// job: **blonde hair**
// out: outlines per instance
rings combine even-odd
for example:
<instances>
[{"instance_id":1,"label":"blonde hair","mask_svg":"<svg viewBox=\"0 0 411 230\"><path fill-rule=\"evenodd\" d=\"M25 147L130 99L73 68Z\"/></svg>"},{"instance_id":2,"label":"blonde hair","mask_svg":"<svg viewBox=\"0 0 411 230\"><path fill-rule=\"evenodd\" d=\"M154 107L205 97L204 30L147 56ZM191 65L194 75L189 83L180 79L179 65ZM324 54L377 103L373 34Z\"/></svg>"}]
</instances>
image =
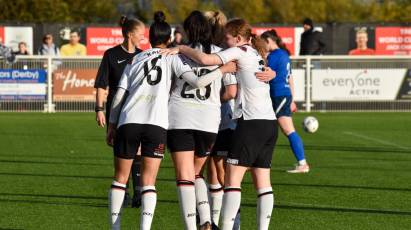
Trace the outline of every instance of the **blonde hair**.
<instances>
[{"instance_id":1,"label":"blonde hair","mask_svg":"<svg viewBox=\"0 0 411 230\"><path fill-rule=\"evenodd\" d=\"M364 27L358 29L357 28L356 35L363 34L364 34L368 37L367 29Z\"/></svg>"},{"instance_id":2,"label":"blonde hair","mask_svg":"<svg viewBox=\"0 0 411 230\"><path fill-rule=\"evenodd\" d=\"M204 12L205 17L207 18L210 24L212 31L212 43L219 46L223 46L225 39L225 30L224 28L227 22L227 18L222 11L216 10L218 11L208 11Z\"/></svg>"}]
</instances>

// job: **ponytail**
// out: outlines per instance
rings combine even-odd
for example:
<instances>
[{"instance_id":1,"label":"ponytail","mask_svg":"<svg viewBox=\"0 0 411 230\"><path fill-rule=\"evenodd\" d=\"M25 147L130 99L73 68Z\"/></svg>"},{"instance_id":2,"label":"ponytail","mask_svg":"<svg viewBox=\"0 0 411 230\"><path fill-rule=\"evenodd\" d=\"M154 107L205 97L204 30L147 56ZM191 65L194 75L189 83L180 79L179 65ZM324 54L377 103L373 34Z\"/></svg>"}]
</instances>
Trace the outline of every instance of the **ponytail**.
<instances>
[{"instance_id":1,"label":"ponytail","mask_svg":"<svg viewBox=\"0 0 411 230\"><path fill-rule=\"evenodd\" d=\"M195 48L199 45L201 45L204 53L211 54L212 37L212 33L210 24L208 23L208 19L204 16L202 12L196 10L191 12L189 16L184 20L183 26L188 38L192 48Z\"/></svg>"},{"instance_id":2,"label":"ponytail","mask_svg":"<svg viewBox=\"0 0 411 230\"><path fill-rule=\"evenodd\" d=\"M227 18L224 14L224 13L218 10L219 11L207 11L203 14L207 17L211 27L212 33L212 40L213 44L222 47L220 46L225 46L225 28L224 28L227 22Z\"/></svg>"},{"instance_id":3,"label":"ponytail","mask_svg":"<svg viewBox=\"0 0 411 230\"><path fill-rule=\"evenodd\" d=\"M151 24L149 32L149 40L152 47L155 47L162 44L167 45L171 37L171 27L166 21L166 17L163 11L156 11L154 14L154 22Z\"/></svg>"},{"instance_id":4,"label":"ponytail","mask_svg":"<svg viewBox=\"0 0 411 230\"><path fill-rule=\"evenodd\" d=\"M265 45L263 40L255 34L253 32L251 35L251 43L253 48L259 53L261 57L265 58L266 54Z\"/></svg>"},{"instance_id":5,"label":"ponytail","mask_svg":"<svg viewBox=\"0 0 411 230\"><path fill-rule=\"evenodd\" d=\"M268 41L266 40L270 39L275 42L280 49L282 49L288 53L288 55L290 55L290 51L289 51L284 43L283 43L281 38L274 29L266 31L260 36L260 37L265 40Z\"/></svg>"},{"instance_id":6,"label":"ponytail","mask_svg":"<svg viewBox=\"0 0 411 230\"><path fill-rule=\"evenodd\" d=\"M144 23L137 19L130 19L123 15L120 19L119 21L119 25L120 25L122 30L122 34L125 39L127 39L128 34L134 30L138 27L145 27Z\"/></svg>"}]
</instances>

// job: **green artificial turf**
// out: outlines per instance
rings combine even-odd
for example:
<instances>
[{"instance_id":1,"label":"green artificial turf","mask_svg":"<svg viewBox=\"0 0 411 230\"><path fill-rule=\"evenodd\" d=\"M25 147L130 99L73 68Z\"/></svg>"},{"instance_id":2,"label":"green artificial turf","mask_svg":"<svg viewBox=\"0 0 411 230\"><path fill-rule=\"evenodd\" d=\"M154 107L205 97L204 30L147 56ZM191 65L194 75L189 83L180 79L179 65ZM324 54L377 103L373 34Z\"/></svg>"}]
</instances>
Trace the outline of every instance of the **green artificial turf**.
<instances>
[{"instance_id":1,"label":"green artificial turf","mask_svg":"<svg viewBox=\"0 0 411 230\"><path fill-rule=\"evenodd\" d=\"M318 118L321 128L314 134L303 133L300 123L307 114L299 113L293 118L306 147L306 157L311 166L311 173L303 175L291 175L284 172L296 162L284 136L280 135L273 159L272 181L275 198L275 206L272 217L270 229L411 229L411 113L317 113L309 114ZM0 229L108 229L107 193L113 173L111 152L104 142L104 129L96 127L93 113L62 113L52 114L30 113L0 113ZM168 154L162 163L157 183L158 201L152 229L183 229L177 200L173 166ZM248 175L242 186L241 230L256 229L256 195ZM123 213L122 224L123 229L139 229L139 209L126 208Z\"/></svg>"}]
</instances>

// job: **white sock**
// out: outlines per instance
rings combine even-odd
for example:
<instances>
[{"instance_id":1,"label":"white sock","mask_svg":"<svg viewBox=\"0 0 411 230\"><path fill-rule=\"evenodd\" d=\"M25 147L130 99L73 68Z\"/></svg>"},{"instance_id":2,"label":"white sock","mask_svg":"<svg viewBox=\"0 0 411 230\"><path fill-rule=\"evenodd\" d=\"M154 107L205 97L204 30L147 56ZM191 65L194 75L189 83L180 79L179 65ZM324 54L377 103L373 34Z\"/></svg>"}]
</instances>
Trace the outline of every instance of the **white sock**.
<instances>
[{"instance_id":1,"label":"white sock","mask_svg":"<svg viewBox=\"0 0 411 230\"><path fill-rule=\"evenodd\" d=\"M200 220L200 226L208 222L211 224L211 219L210 206L208 198L208 190L207 185L204 179L200 176L196 176L195 183L196 204L197 210L199 214Z\"/></svg>"},{"instance_id":2,"label":"white sock","mask_svg":"<svg viewBox=\"0 0 411 230\"><path fill-rule=\"evenodd\" d=\"M222 207L222 230L232 230L234 224L235 218L239 209L241 201L241 188L237 187L226 187L224 190L223 202Z\"/></svg>"},{"instance_id":3,"label":"white sock","mask_svg":"<svg viewBox=\"0 0 411 230\"><path fill-rule=\"evenodd\" d=\"M274 197L271 186L266 188L262 188L258 189L258 193L257 212L257 218L258 230L264 230L268 229L274 204Z\"/></svg>"},{"instance_id":4,"label":"white sock","mask_svg":"<svg viewBox=\"0 0 411 230\"><path fill-rule=\"evenodd\" d=\"M124 196L125 196L126 184L122 184L118 182L114 181L113 180L109 194L109 201L110 221L111 229L115 230L120 229L121 212L121 208L123 204Z\"/></svg>"},{"instance_id":5,"label":"white sock","mask_svg":"<svg viewBox=\"0 0 411 230\"><path fill-rule=\"evenodd\" d=\"M306 159L304 159L297 162L299 163L297 164L302 165L306 165L307 164Z\"/></svg>"},{"instance_id":6,"label":"white sock","mask_svg":"<svg viewBox=\"0 0 411 230\"><path fill-rule=\"evenodd\" d=\"M195 230L197 229L196 222L196 201L195 186L194 182L190 181L182 180L178 180L177 183L178 196L179 200L180 207L184 222L186 230Z\"/></svg>"},{"instance_id":7,"label":"white sock","mask_svg":"<svg viewBox=\"0 0 411 230\"><path fill-rule=\"evenodd\" d=\"M240 230L240 209L239 209L236 216L234 223L233 230Z\"/></svg>"},{"instance_id":8,"label":"white sock","mask_svg":"<svg viewBox=\"0 0 411 230\"><path fill-rule=\"evenodd\" d=\"M217 227L219 223L220 214L223 198L224 193L223 188L220 184L210 184L210 186L209 190L211 207L212 221Z\"/></svg>"},{"instance_id":9,"label":"white sock","mask_svg":"<svg viewBox=\"0 0 411 230\"><path fill-rule=\"evenodd\" d=\"M147 230L151 229L151 226L154 215L155 207L156 207L157 195L156 191L155 186L143 186L141 192L141 199L142 199L140 215L140 229L143 230Z\"/></svg>"}]
</instances>

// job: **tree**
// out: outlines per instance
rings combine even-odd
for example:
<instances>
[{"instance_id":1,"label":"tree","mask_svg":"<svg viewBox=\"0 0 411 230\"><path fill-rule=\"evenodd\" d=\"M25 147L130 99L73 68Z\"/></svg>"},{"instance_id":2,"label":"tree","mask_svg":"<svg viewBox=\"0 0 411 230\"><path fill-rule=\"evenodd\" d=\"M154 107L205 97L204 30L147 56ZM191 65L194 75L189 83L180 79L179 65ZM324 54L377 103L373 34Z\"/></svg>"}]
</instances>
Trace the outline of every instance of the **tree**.
<instances>
[{"instance_id":1,"label":"tree","mask_svg":"<svg viewBox=\"0 0 411 230\"><path fill-rule=\"evenodd\" d=\"M77 22L75 23L94 22L110 22L114 20L118 20L119 16L120 16L117 11L117 0L90 1L76 0L0 0L0 20L7 21L30 22L63 22L70 23Z\"/></svg>"},{"instance_id":2,"label":"tree","mask_svg":"<svg viewBox=\"0 0 411 230\"><path fill-rule=\"evenodd\" d=\"M40 23L44 22L85 23L97 23L102 22L113 23L118 21L120 14L135 15L146 23L151 22L155 11L162 10L166 15L167 21L174 24L181 23L191 11L197 9L201 11L220 9L230 18L235 17L241 17L252 23L300 23L306 17L310 17L317 23L340 22L411 22L411 0L317 0L313 1L303 0L254 0L250 1L238 0L135 0L86 0L0 0L0 21L33 22Z\"/></svg>"},{"instance_id":3,"label":"tree","mask_svg":"<svg viewBox=\"0 0 411 230\"><path fill-rule=\"evenodd\" d=\"M166 16L167 22L175 24L183 22L185 18L189 15L191 11L196 10L204 11L209 10L215 10L219 8L211 1L189 0L152 0L150 2L151 6L147 9L143 10L138 5L137 8L136 15L140 18L148 22L152 21L154 12L159 10L163 11Z\"/></svg>"},{"instance_id":4,"label":"tree","mask_svg":"<svg viewBox=\"0 0 411 230\"><path fill-rule=\"evenodd\" d=\"M222 4L222 8L229 18L238 17L244 18L246 20L250 23L255 23L270 22L270 17L271 10L267 6L266 1L262 0L245 1L241 0L224 0Z\"/></svg>"}]
</instances>

